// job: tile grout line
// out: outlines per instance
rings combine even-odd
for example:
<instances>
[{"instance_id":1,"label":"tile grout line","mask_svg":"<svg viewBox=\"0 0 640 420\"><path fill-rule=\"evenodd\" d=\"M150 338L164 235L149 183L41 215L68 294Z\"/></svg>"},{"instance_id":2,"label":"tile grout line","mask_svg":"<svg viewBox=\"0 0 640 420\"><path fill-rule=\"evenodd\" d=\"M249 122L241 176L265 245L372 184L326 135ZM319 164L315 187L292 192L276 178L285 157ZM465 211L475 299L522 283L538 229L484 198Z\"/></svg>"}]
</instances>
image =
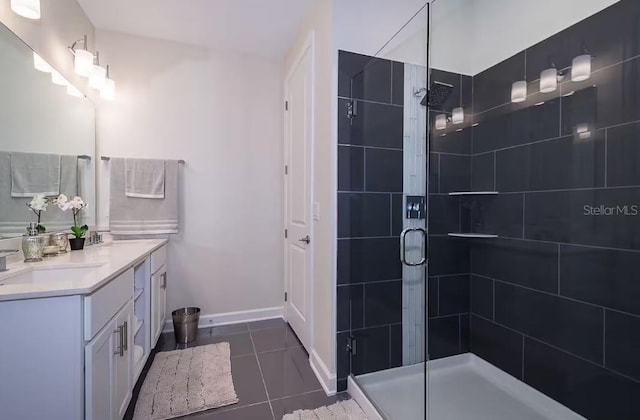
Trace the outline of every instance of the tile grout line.
<instances>
[{"instance_id":1,"label":"tile grout line","mask_svg":"<svg viewBox=\"0 0 640 420\"><path fill-rule=\"evenodd\" d=\"M609 129L607 127L604 131L604 163L604 187L607 188L608 186L608 133Z\"/></svg>"},{"instance_id":2,"label":"tile grout line","mask_svg":"<svg viewBox=\"0 0 640 420\"><path fill-rule=\"evenodd\" d=\"M523 333L522 340L522 353L521 372L521 381L524 382L524 375L525 355L525 336Z\"/></svg>"},{"instance_id":3,"label":"tile grout line","mask_svg":"<svg viewBox=\"0 0 640 420\"><path fill-rule=\"evenodd\" d=\"M583 361L599 368L615 374L625 378L636 383L640 384L640 380L632 377L628 375L612 369L606 367L593 361L564 349L558 346L544 341L530 335L498 322L489 320L481 315L477 314L472 314L475 316L487 322L491 322L501 327L510 331L521 335L529 339L545 345L555 350Z\"/></svg>"},{"instance_id":4,"label":"tile grout line","mask_svg":"<svg viewBox=\"0 0 640 420\"><path fill-rule=\"evenodd\" d=\"M497 239L508 241L519 241L542 244L546 244L551 245L558 244L570 247L585 248L604 250L615 251L627 252L634 253L640 253L640 249L628 249L594 245L576 243L558 242L559 241L533 239L514 237L505 236L501 236ZM432 234L431 237L448 237L448 234Z\"/></svg>"},{"instance_id":5,"label":"tile grout line","mask_svg":"<svg viewBox=\"0 0 640 420\"><path fill-rule=\"evenodd\" d=\"M558 256L557 261L557 284L558 282L557 295L561 297L561 244L559 243L558 242L557 249Z\"/></svg>"},{"instance_id":6,"label":"tile grout line","mask_svg":"<svg viewBox=\"0 0 640 420\"><path fill-rule=\"evenodd\" d=\"M575 134L565 134L559 136L553 137L549 137L520 144L516 144L511 146L498 147L494 149L485 150L480 152L475 153L471 156L479 156L487 154L509 150L517 148L549 142L575 137ZM631 125L635 125L640 124L640 120L633 120L604 127L595 129L594 131L599 132ZM431 152L434 153L442 154L442 152ZM451 154L449 153L443 153L446 154Z\"/></svg>"},{"instance_id":7,"label":"tile grout line","mask_svg":"<svg viewBox=\"0 0 640 420\"><path fill-rule=\"evenodd\" d=\"M549 296L568 300L574 302L584 304L592 307L604 309L630 316L634 318L640 318L640 315L635 314L617 309L596 304L580 300L562 295L557 295L551 292L541 290L498 279L479 274L471 273L475 276L479 277L499 283L528 290L534 292L542 293Z\"/></svg>"},{"instance_id":8,"label":"tile grout line","mask_svg":"<svg viewBox=\"0 0 640 420\"><path fill-rule=\"evenodd\" d=\"M606 369L606 310L607 309L603 308L603 332L602 330L603 338L603 347L602 349L603 353L602 364Z\"/></svg>"},{"instance_id":9,"label":"tile grout line","mask_svg":"<svg viewBox=\"0 0 640 420\"><path fill-rule=\"evenodd\" d=\"M251 341L254 351L254 355L256 359L261 378L266 395L269 405L273 420L275 420L275 416L272 405L271 401L264 377L260 362L253 338L252 335L250 327L249 329L249 333Z\"/></svg>"},{"instance_id":10,"label":"tile grout line","mask_svg":"<svg viewBox=\"0 0 640 420\"><path fill-rule=\"evenodd\" d=\"M366 176L367 172L367 162L366 155L367 147L363 147L363 192L368 192L367 189L367 180Z\"/></svg>"},{"instance_id":11,"label":"tile grout line","mask_svg":"<svg viewBox=\"0 0 640 420\"><path fill-rule=\"evenodd\" d=\"M492 292L493 296L492 301L493 304L492 321L495 321L496 315L495 316L496 309L495 311L496 301L496 281L492 279Z\"/></svg>"},{"instance_id":12,"label":"tile grout line","mask_svg":"<svg viewBox=\"0 0 640 420\"><path fill-rule=\"evenodd\" d=\"M387 103L383 102L364 99L354 98L356 97L350 97L338 96L337 98L340 100L355 101L365 103L380 105L384 105L399 108L404 108L404 105L400 105L391 103Z\"/></svg>"},{"instance_id":13,"label":"tile grout line","mask_svg":"<svg viewBox=\"0 0 640 420\"><path fill-rule=\"evenodd\" d=\"M348 143L338 143L338 147L343 147L356 148L363 149L367 148L377 150L398 151L402 151L405 149L403 148L399 148L387 147L379 146L363 145Z\"/></svg>"}]
</instances>

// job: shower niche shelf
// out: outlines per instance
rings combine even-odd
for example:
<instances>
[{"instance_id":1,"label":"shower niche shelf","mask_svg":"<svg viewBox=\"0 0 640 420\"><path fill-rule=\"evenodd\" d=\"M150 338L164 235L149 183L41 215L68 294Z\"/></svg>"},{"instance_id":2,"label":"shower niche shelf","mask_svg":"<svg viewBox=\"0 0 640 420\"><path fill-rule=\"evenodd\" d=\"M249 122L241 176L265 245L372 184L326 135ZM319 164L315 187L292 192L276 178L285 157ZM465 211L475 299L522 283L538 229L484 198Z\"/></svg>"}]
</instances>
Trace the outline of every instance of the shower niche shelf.
<instances>
[{"instance_id":1,"label":"shower niche shelf","mask_svg":"<svg viewBox=\"0 0 640 420\"><path fill-rule=\"evenodd\" d=\"M469 192L451 192L450 191L449 196L470 196L489 195L496 195L500 194L496 191L471 191Z\"/></svg>"},{"instance_id":2,"label":"shower niche shelf","mask_svg":"<svg viewBox=\"0 0 640 420\"><path fill-rule=\"evenodd\" d=\"M498 235L491 234L475 233L448 233L448 236L452 237L461 238L472 238L485 239L489 239L498 238Z\"/></svg>"}]
</instances>

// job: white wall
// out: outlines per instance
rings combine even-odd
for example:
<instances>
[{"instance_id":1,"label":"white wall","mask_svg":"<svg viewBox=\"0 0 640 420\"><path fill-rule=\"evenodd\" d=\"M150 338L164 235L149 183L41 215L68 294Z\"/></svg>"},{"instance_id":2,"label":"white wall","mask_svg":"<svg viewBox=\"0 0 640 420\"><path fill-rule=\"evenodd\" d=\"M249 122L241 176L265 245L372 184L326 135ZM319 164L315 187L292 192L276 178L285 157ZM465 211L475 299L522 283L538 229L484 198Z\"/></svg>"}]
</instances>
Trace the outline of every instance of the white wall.
<instances>
[{"instance_id":1,"label":"white wall","mask_svg":"<svg viewBox=\"0 0 640 420\"><path fill-rule=\"evenodd\" d=\"M394 35L416 13L426 4L428 0L334 0L333 20L335 45L338 49L369 55L375 55Z\"/></svg>"},{"instance_id":2,"label":"white wall","mask_svg":"<svg viewBox=\"0 0 640 420\"><path fill-rule=\"evenodd\" d=\"M437 0L431 6L431 65L435 68L468 75L474 75L594 14L620 0L534 0ZM380 53L381 57L423 66L426 61L425 53L426 27L426 12L421 13L395 37L391 38L425 2L421 0L352 0L336 2L334 22L337 48L369 55L376 54L385 43L390 42Z\"/></svg>"},{"instance_id":3,"label":"white wall","mask_svg":"<svg viewBox=\"0 0 640 420\"><path fill-rule=\"evenodd\" d=\"M472 18L473 32L472 43L460 53L473 54L471 73L465 73L474 75L549 37L615 3L620 0L565 0L561 1L553 0L471 0L473 9ZM615 28L603 28L603 30L615 30Z\"/></svg>"},{"instance_id":4,"label":"white wall","mask_svg":"<svg viewBox=\"0 0 640 420\"><path fill-rule=\"evenodd\" d=\"M328 376L336 374L335 316L336 266L336 246L337 224L336 220L337 162L337 122L335 118L337 106L337 53L333 44L332 23L332 0L316 0L307 19L299 31L287 54L282 79L291 68L311 32L315 32L315 95L314 134L315 138L314 153L314 202L318 203L320 210L320 220L314 221L312 236L313 240L313 340L311 354L320 359L321 369L326 368ZM333 377L333 384L335 388L335 377Z\"/></svg>"},{"instance_id":5,"label":"white wall","mask_svg":"<svg viewBox=\"0 0 640 420\"><path fill-rule=\"evenodd\" d=\"M198 47L105 31L97 31L97 44L101 54L114 68L113 77L117 82L117 99L113 102L100 102L98 109L99 156L185 159L186 163L182 172L183 192L181 207L180 234L172 237L169 246L169 265L168 310L186 306L200 306L203 315L282 307L284 288L283 270L282 101L282 64L263 59L219 53ZM101 190L100 219L103 225L108 224L106 194Z\"/></svg>"}]
</instances>

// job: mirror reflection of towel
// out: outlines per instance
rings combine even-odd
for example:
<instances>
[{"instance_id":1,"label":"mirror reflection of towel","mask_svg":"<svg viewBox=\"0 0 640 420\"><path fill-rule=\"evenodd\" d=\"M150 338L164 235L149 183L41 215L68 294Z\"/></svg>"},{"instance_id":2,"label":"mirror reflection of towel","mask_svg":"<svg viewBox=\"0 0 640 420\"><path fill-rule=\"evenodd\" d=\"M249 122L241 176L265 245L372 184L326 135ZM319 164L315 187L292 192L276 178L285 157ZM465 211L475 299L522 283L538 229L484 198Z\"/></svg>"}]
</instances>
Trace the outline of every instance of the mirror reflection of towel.
<instances>
[{"instance_id":1,"label":"mirror reflection of towel","mask_svg":"<svg viewBox=\"0 0 640 420\"><path fill-rule=\"evenodd\" d=\"M60 194L61 168L61 156L53 154L25 153L19 152L11 152L11 197L32 197L38 194L43 194L46 196L57 196Z\"/></svg>"},{"instance_id":2,"label":"mirror reflection of towel","mask_svg":"<svg viewBox=\"0 0 640 420\"><path fill-rule=\"evenodd\" d=\"M11 156L13 152L0 151L0 237L15 237L26 233L26 227L30 222L35 221L35 216L26 206L33 196L25 197L11 197ZM79 188L78 158L74 155L61 155L61 173L60 188L61 192L69 196L82 195L83 193ZM46 211L42 213L41 223L46 227L48 232L67 230L73 222L71 215L60 210L54 205L50 204Z\"/></svg>"}]
</instances>

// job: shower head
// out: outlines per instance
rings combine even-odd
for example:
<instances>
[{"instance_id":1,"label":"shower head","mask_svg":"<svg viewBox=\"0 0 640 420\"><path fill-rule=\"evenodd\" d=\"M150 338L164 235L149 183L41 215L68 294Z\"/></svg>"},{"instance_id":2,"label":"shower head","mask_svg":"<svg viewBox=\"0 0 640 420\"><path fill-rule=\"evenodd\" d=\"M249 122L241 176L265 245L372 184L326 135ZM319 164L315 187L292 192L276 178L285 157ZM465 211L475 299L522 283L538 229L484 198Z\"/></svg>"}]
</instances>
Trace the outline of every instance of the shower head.
<instances>
[{"instance_id":1,"label":"shower head","mask_svg":"<svg viewBox=\"0 0 640 420\"><path fill-rule=\"evenodd\" d=\"M443 106L450 96L453 90L454 86L446 83L437 81L432 81L429 92L421 102L421 105L426 106L428 105L431 108L435 110L444 110Z\"/></svg>"}]
</instances>

